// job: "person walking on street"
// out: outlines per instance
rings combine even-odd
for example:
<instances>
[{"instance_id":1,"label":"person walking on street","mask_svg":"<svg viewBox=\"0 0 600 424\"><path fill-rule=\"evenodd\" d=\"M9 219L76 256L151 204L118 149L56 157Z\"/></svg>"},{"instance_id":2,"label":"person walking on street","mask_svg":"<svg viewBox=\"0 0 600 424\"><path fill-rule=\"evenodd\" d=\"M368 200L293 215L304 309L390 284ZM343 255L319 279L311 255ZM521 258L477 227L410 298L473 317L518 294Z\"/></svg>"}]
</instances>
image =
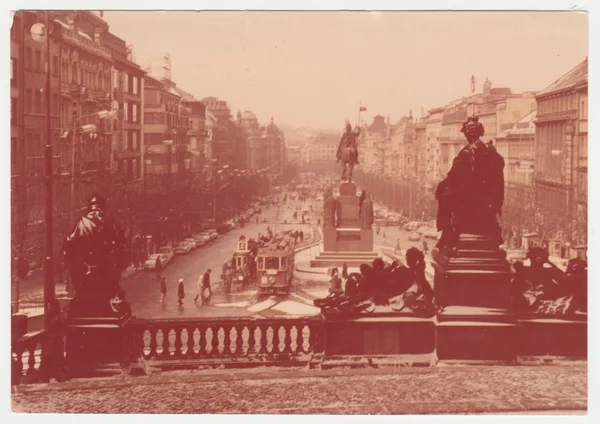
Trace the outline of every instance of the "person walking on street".
<instances>
[{"instance_id":1,"label":"person walking on street","mask_svg":"<svg viewBox=\"0 0 600 424\"><path fill-rule=\"evenodd\" d=\"M396 244L395 248L394 253L398 253L399 255L401 253L400 244L400 238L397 238Z\"/></svg>"},{"instance_id":2,"label":"person walking on street","mask_svg":"<svg viewBox=\"0 0 600 424\"><path fill-rule=\"evenodd\" d=\"M162 278L160 282L160 293L161 291L160 303L163 303L164 305L167 290L166 279L167 278L163 277Z\"/></svg>"},{"instance_id":3,"label":"person walking on street","mask_svg":"<svg viewBox=\"0 0 600 424\"><path fill-rule=\"evenodd\" d=\"M426 254L427 254L427 253L429 249L428 250L428 245L426 240L423 240L422 247L423 253Z\"/></svg>"},{"instance_id":4,"label":"person walking on street","mask_svg":"<svg viewBox=\"0 0 600 424\"><path fill-rule=\"evenodd\" d=\"M185 296L184 289L184 279L182 278L179 279L178 288L178 304L181 306L183 304L183 300Z\"/></svg>"},{"instance_id":5,"label":"person walking on street","mask_svg":"<svg viewBox=\"0 0 600 424\"><path fill-rule=\"evenodd\" d=\"M162 264L160 258L160 256L157 256L155 263L155 266L156 278L160 279L162 274Z\"/></svg>"},{"instance_id":6,"label":"person walking on street","mask_svg":"<svg viewBox=\"0 0 600 424\"><path fill-rule=\"evenodd\" d=\"M210 279L211 269L208 269L204 274L202 282L202 301L208 300L212 297L212 292L210 283ZM208 296L205 297L204 294L208 289Z\"/></svg>"}]
</instances>

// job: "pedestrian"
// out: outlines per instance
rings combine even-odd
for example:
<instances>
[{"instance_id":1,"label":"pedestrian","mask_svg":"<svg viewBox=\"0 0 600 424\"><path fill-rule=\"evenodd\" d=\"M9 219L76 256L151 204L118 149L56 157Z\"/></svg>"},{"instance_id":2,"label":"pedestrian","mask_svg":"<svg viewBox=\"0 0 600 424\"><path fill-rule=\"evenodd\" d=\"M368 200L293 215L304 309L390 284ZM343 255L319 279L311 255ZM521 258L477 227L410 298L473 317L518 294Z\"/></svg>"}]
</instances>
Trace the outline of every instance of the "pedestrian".
<instances>
[{"instance_id":1,"label":"pedestrian","mask_svg":"<svg viewBox=\"0 0 600 424\"><path fill-rule=\"evenodd\" d=\"M211 299L212 294L210 279L211 269L208 269L204 274L202 284L202 301ZM204 296L204 294L208 289L208 296Z\"/></svg>"},{"instance_id":2,"label":"pedestrian","mask_svg":"<svg viewBox=\"0 0 600 424\"><path fill-rule=\"evenodd\" d=\"M183 300L185 296L184 289L184 279L182 278L179 279L178 288L178 304L181 306L183 304Z\"/></svg>"},{"instance_id":3,"label":"pedestrian","mask_svg":"<svg viewBox=\"0 0 600 424\"><path fill-rule=\"evenodd\" d=\"M342 276L345 281L348 277L348 267L346 263L343 263L342 272Z\"/></svg>"},{"instance_id":4,"label":"pedestrian","mask_svg":"<svg viewBox=\"0 0 600 424\"><path fill-rule=\"evenodd\" d=\"M162 272L162 262L161 264L160 256L157 256L155 263L155 266L156 278L161 278Z\"/></svg>"},{"instance_id":5,"label":"pedestrian","mask_svg":"<svg viewBox=\"0 0 600 424\"><path fill-rule=\"evenodd\" d=\"M423 240L422 247L423 253L427 254L426 253L428 252L428 245L426 240Z\"/></svg>"},{"instance_id":6,"label":"pedestrian","mask_svg":"<svg viewBox=\"0 0 600 424\"><path fill-rule=\"evenodd\" d=\"M167 290L166 279L167 278L163 277L162 278L160 282L160 289L161 293L160 302L164 304Z\"/></svg>"},{"instance_id":7,"label":"pedestrian","mask_svg":"<svg viewBox=\"0 0 600 424\"><path fill-rule=\"evenodd\" d=\"M382 236L385 241L386 239L386 235L385 231L383 231Z\"/></svg>"},{"instance_id":8,"label":"pedestrian","mask_svg":"<svg viewBox=\"0 0 600 424\"><path fill-rule=\"evenodd\" d=\"M400 238L397 238L396 244L395 248L394 253L401 253L400 244Z\"/></svg>"},{"instance_id":9,"label":"pedestrian","mask_svg":"<svg viewBox=\"0 0 600 424\"><path fill-rule=\"evenodd\" d=\"M195 304L200 297L202 296L203 280L203 276L201 276L198 278L197 285L197 293L194 299Z\"/></svg>"}]
</instances>

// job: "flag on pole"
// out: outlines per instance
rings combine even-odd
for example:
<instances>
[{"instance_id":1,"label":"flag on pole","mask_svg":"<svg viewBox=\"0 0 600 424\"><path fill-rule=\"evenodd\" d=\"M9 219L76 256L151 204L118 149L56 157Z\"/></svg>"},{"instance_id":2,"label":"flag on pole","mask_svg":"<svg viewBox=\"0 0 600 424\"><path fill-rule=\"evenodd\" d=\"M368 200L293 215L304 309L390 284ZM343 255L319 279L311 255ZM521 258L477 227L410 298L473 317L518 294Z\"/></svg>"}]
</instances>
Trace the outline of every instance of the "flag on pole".
<instances>
[{"instance_id":1,"label":"flag on pole","mask_svg":"<svg viewBox=\"0 0 600 424\"><path fill-rule=\"evenodd\" d=\"M365 111L368 109L365 107L360 107L360 111L359 109L360 112Z\"/></svg>"}]
</instances>

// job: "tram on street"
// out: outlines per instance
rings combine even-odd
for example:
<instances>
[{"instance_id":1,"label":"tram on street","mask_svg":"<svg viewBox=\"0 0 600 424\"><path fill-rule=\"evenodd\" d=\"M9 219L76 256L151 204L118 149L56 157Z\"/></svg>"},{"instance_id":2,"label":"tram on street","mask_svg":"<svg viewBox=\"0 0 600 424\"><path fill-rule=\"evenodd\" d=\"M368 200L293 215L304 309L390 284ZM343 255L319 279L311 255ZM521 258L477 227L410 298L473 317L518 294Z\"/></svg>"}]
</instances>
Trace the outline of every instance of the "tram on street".
<instances>
[{"instance_id":1,"label":"tram on street","mask_svg":"<svg viewBox=\"0 0 600 424\"><path fill-rule=\"evenodd\" d=\"M287 234L277 234L269 244L263 247L259 248L257 256L257 268L258 290L259 294L265 294L269 293L278 294L287 294L290 289L292 281L294 268L295 244L295 239Z\"/></svg>"}]
</instances>

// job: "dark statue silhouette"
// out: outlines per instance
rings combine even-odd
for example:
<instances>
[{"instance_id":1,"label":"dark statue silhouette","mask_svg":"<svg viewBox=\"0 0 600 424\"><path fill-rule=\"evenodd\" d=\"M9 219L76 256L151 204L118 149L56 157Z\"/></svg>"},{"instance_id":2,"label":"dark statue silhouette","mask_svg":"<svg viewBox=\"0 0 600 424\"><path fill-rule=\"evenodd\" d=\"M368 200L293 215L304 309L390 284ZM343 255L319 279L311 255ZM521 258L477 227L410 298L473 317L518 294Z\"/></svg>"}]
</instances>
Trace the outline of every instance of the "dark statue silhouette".
<instances>
[{"instance_id":1,"label":"dark statue silhouette","mask_svg":"<svg viewBox=\"0 0 600 424\"><path fill-rule=\"evenodd\" d=\"M501 214L504 197L504 178L503 174L504 160L494 147L481 141L484 131L483 125L479 123L477 117L470 117L464 122L461 130L469 143L457 155L447 176L438 186L435 194L438 201L437 227L443 234L438 244L438 248L455 248L460 234L471 234L485 236L501 245L501 231L496 217Z\"/></svg>"},{"instance_id":2,"label":"dark statue silhouette","mask_svg":"<svg viewBox=\"0 0 600 424\"><path fill-rule=\"evenodd\" d=\"M338 203L333 194L331 189L328 189L325 194L323 208L324 212L323 217L323 228L329 229L337 227L336 219L339 210Z\"/></svg>"},{"instance_id":3,"label":"dark statue silhouette","mask_svg":"<svg viewBox=\"0 0 600 424\"><path fill-rule=\"evenodd\" d=\"M70 269L75 290L75 295L70 307L70 316L121 316L130 309L119 283L121 275L127 264L125 235L122 230L113 218L106 211L106 203L102 197L95 195L90 201L87 213L79 219L73 231L66 239L63 250L65 257Z\"/></svg>"},{"instance_id":4,"label":"dark statue silhouette","mask_svg":"<svg viewBox=\"0 0 600 424\"><path fill-rule=\"evenodd\" d=\"M315 306L321 307L324 312L337 312L353 314L373 312L376 306L391 306L392 310L399 312L408 308L415 314L419 316L431 316L434 312L434 294L425 276L425 261L423 253L419 249L412 247L406 253L406 260L407 266L402 265L395 261L388 265L381 259L375 259L371 265L365 264L360 265L360 273L353 272L348 276L343 294L334 294L322 299L314 299Z\"/></svg>"},{"instance_id":5,"label":"dark statue silhouette","mask_svg":"<svg viewBox=\"0 0 600 424\"><path fill-rule=\"evenodd\" d=\"M352 181L353 168L358 162L358 143L357 139L360 134L360 128L353 132L351 126L348 122L346 125L346 130L342 136L339 143L336 156L337 160L342 163L342 172L341 179L343 180Z\"/></svg>"}]
</instances>

